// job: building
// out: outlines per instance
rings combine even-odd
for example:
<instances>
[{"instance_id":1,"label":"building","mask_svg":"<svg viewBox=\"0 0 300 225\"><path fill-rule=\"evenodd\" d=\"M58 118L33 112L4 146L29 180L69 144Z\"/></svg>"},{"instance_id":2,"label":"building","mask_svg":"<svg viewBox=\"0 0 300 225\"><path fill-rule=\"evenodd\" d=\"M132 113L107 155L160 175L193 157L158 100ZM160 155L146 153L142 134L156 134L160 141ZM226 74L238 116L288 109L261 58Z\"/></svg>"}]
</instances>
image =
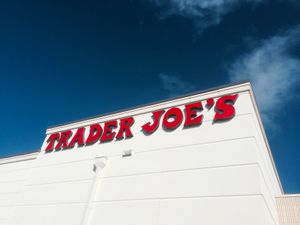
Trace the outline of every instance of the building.
<instances>
[{"instance_id":1,"label":"building","mask_svg":"<svg viewBox=\"0 0 300 225\"><path fill-rule=\"evenodd\" d=\"M295 225L299 219L299 196L290 196L291 201L284 195L260 117L250 83L245 82L172 99L100 116L47 128L45 140L40 151L29 154L0 159L0 225L94 225L98 224L113 225L196 225L202 224L213 225ZM295 219L286 220L292 213Z\"/></svg>"}]
</instances>

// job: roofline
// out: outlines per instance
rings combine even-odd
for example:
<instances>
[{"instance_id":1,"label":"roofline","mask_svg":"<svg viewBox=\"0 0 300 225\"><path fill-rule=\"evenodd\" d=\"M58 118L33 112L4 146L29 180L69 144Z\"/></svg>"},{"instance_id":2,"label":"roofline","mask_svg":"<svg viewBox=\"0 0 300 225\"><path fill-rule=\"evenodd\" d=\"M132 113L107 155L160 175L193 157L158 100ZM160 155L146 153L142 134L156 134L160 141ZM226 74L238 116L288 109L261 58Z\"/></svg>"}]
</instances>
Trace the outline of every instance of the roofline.
<instances>
[{"instance_id":1,"label":"roofline","mask_svg":"<svg viewBox=\"0 0 300 225\"><path fill-rule=\"evenodd\" d=\"M249 82L251 88L250 89L250 95L252 99L254 108L255 110L258 121L263 138L266 145L267 149L271 162L273 168L275 172L275 175L280 187L281 193L284 194L285 192L278 172L277 169L272 152L270 146L265 130L264 125L261 118L260 114L260 110L258 105L257 102L255 94L252 87L252 84Z\"/></svg>"},{"instance_id":2,"label":"roofline","mask_svg":"<svg viewBox=\"0 0 300 225\"><path fill-rule=\"evenodd\" d=\"M199 91L190 92L182 95L177 95L179 96L164 99L144 104L139 105L132 107L122 109L106 113L98 115L87 117L80 119L62 123L54 125L47 126L47 130L75 123L81 122L87 120L93 119L110 115L110 114L114 114L132 110L135 109L149 106L170 101L195 95L200 94L207 92L214 91L220 89L229 87L242 84L250 83L250 81L248 80L244 80L242 81L229 83L224 85L217 86L212 88L206 89Z\"/></svg>"},{"instance_id":3,"label":"roofline","mask_svg":"<svg viewBox=\"0 0 300 225\"><path fill-rule=\"evenodd\" d=\"M274 196L277 198L283 198L296 197L300 197L300 194L285 194L278 196Z\"/></svg>"},{"instance_id":4,"label":"roofline","mask_svg":"<svg viewBox=\"0 0 300 225\"><path fill-rule=\"evenodd\" d=\"M0 165L11 163L22 161L25 161L35 159L38 154L41 151L39 150L35 150L33 151L29 151L21 153L16 153L8 156L2 157L0 157Z\"/></svg>"}]
</instances>

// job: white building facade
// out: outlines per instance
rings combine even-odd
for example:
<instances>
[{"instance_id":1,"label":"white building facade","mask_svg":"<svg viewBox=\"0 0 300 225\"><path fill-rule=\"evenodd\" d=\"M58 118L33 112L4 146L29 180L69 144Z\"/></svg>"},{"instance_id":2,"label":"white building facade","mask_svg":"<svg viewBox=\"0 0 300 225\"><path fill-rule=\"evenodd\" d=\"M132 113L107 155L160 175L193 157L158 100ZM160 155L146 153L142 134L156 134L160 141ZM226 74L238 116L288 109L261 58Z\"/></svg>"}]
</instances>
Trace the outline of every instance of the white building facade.
<instances>
[{"instance_id":1,"label":"white building facade","mask_svg":"<svg viewBox=\"0 0 300 225\"><path fill-rule=\"evenodd\" d=\"M0 159L0 225L6 225L126 225L240 225L279 225L279 218L276 197L284 195L259 114L250 83L244 83L228 86L110 114L57 126L47 129L45 141L40 151L30 154Z\"/></svg>"}]
</instances>

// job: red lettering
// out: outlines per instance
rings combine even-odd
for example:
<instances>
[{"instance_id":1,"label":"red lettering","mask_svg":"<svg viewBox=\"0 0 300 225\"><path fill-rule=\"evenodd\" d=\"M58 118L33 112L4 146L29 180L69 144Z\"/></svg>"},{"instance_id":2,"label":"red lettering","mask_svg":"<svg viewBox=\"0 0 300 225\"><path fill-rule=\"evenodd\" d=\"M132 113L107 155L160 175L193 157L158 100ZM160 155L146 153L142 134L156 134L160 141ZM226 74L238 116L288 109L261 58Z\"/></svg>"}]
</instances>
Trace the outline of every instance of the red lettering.
<instances>
[{"instance_id":1,"label":"red lettering","mask_svg":"<svg viewBox=\"0 0 300 225\"><path fill-rule=\"evenodd\" d=\"M79 146L83 146L84 144L84 134L85 128L83 127L79 128L78 129L73 137L70 142L68 146L68 148L73 148L76 142L78 145Z\"/></svg>"},{"instance_id":2,"label":"red lettering","mask_svg":"<svg viewBox=\"0 0 300 225\"><path fill-rule=\"evenodd\" d=\"M51 134L48 139L47 142L48 143L49 143L46 148L45 150L46 152L50 152L53 151L54 143L55 141L59 139L59 133L53 133L55 134Z\"/></svg>"},{"instance_id":3,"label":"red lettering","mask_svg":"<svg viewBox=\"0 0 300 225\"><path fill-rule=\"evenodd\" d=\"M212 98L210 98L206 100L206 106L208 110L211 109L211 108L214 104L214 99Z\"/></svg>"},{"instance_id":4,"label":"red lettering","mask_svg":"<svg viewBox=\"0 0 300 225\"><path fill-rule=\"evenodd\" d=\"M59 141L58 142L56 146L55 145L55 150L60 150L62 146L63 149L66 149L68 147L68 143L67 142L69 138L70 138L72 134L71 130L69 130L61 132Z\"/></svg>"},{"instance_id":5,"label":"red lettering","mask_svg":"<svg viewBox=\"0 0 300 225\"><path fill-rule=\"evenodd\" d=\"M116 133L113 131L112 130L112 129L117 127L117 123L116 120L111 121L107 122L104 125L104 129L102 137L100 139L101 142L111 141L114 137Z\"/></svg>"},{"instance_id":6,"label":"red lettering","mask_svg":"<svg viewBox=\"0 0 300 225\"><path fill-rule=\"evenodd\" d=\"M128 138L133 136L132 131L131 133L131 129L130 129L134 122L134 118L132 117L128 117L130 118L121 119L120 122L120 128L118 134L116 135L116 139L121 139L125 138L123 136L124 130L125 132L125 137Z\"/></svg>"},{"instance_id":7,"label":"red lettering","mask_svg":"<svg viewBox=\"0 0 300 225\"><path fill-rule=\"evenodd\" d=\"M115 137L117 140L121 139L133 137L132 128L134 122L134 117L128 117L119 120L121 121L114 120L105 122L103 126L97 123L97 124L90 125L89 134L85 141L85 127L79 127L73 137L72 135L72 131L68 130L58 133L49 134L46 144L45 152L51 152L54 150L58 150L70 148L74 148L75 145L80 146L93 144L98 141L103 142L112 141ZM152 121L148 122L141 126L142 130L145 134L151 134L156 131L160 124L161 117L162 119L162 124L165 129L173 130L180 126L184 118L184 127L188 127L200 125L203 121L203 106L201 101L191 103L186 105L184 111L177 107L170 108L165 113L165 110L159 110L152 113ZM209 111L214 105L215 114L213 120L215 122L223 120L229 120L235 116L235 109L234 105L239 94L221 96L215 103L214 98L210 98L205 101L205 106ZM115 130L119 124L119 130L115 132ZM185 112L185 118L183 117Z\"/></svg>"},{"instance_id":8,"label":"red lettering","mask_svg":"<svg viewBox=\"0 0 300 225\"><path fill-rule=\"evenodd\" d=\"M164 112L164 110L158 110L160 111L156 111L152 113L153 115L152 114L153 122L152 126L150 122L149 122L143 125L142 126L142 131L148 134L150 134L154 132L158 127L160 120L161 117Z\"/></svg>"},{"instance_id":9,"label":"red lettering","mask_svg":"<svg viewBox=\"0 0 300 225\"><path fill-rule=\"evenodd\" d=\"M170 129L174 129L178 127L181 123L183 118L183 114L181 110L178 108L175 107L170 109L165 113L163 120L163 123L164 127ZM171 121L169 120L172 119Z\"/></svg>"},{"instance_id":10,"label":"red lettering","mask_svg":"<svg viewBox=\"0 0 300 225\"><path fill-rule=\"evenodd\" d=\"M234 106L233 106L238 96L238 94L234 94L236 95L232 95L224 96L222 97L217 100L215 110L216 111L213 121L214 119L214 122L222 120L227 120L233 118L235 114L235 110Z\"/></svg>"},{"instance_id":11,"label":"red lettering","mask_svg":"<svg viewBox=\"0 0 300 225\"><path fill-rule=\"evenodd\" d=\"M202 111L203 109L202 103L200 102L195 102L197 103L193 103L186 105L185 106L185 110L186 116L184 126L185 127L193 126L201 124L203 119L203 115L201 115L197 116L197 111Z\"/></svg>"},{"instance_id":12,"label":"red lettering","mask_svg":"<svg viewBox=\"0 0 300 225\"><path fill-rule=\"evenodd\" d=\"M102 133L102 126L101 128L100 124L94 124L90 126L89 135L85 143L88 145L90 145L94 143L98 140L99 140L100 137Z\"/></svg>"}]
</instances>

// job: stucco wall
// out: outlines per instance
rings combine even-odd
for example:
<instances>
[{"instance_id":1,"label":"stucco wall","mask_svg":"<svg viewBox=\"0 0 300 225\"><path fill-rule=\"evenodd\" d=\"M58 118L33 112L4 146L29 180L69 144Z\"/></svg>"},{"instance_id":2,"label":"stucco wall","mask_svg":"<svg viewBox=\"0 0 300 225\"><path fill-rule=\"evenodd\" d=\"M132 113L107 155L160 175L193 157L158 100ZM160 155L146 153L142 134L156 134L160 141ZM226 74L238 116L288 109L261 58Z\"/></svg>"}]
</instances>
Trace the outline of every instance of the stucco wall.
<instances>
[{"instance_id":1,"label":"stucco wall","mask_svg":"<svg viewBox=\"0 0 300 225\"><path fill-rule=\"evenodd\" d=\"M34 161L38 153L32 153L34 154L29 154L22 156L18 156L4 159L0 159L0 224L9 224L9 222L12 218L15 210L20 204L22 200L21 196L24 191L25 185L28 180L31 169L34 165Z\"/></svg>"}]
</instances>

